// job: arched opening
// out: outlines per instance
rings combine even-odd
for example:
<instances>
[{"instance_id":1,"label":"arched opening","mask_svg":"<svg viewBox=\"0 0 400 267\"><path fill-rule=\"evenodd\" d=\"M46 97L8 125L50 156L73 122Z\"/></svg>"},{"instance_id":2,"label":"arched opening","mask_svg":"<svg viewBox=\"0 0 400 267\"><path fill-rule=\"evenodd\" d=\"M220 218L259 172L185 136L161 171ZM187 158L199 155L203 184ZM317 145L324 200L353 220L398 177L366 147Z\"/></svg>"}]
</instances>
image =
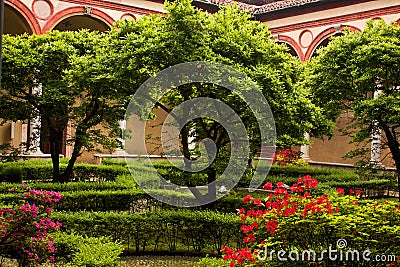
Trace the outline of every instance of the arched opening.
<instances>
[{"instance_id":1,"label":"arched opening","mask_svg":"<svg viewBox=\"0 0 400 267\"><path fill-rule=\"evenodd\" d=\"M289 54L295 57L299 58L299 56L297 52L294 47L290 44L285 42L277 42L281 45L285 46L288 50L287 50Z\"/></svg>"},{"instance_id":2,"label":"arched opening","mask_svg":"<svg viewBox=\"0 0 400 267\"><path fill-rule=\"evenodd\" d=\"M337 32L333 34L322 40L315 48L311 56L311 58L317 56L317 51L321 48L325 47L331 42L332 38L332 37L336 36L340 36L345 35L341 32Z\"/></svg>"},{"instance_id":3,"label":"arched opening","mask_svg":"<svg viewBox=\"0 0 400 267\"><path fill-rule=\"evenodd\" d=\"M68 17L62 20L53 28L54 30L65 31L76 31L82 29L88 29L90 30L102 32L110 30L110 27L103 21L97 18L87 15L73 15L75 16Z\"/></svg>"},{"instance_id":4,"label":"arched opening","mask_svg":"<svg viewBox=\"0 0 400 267\"><path fill-rule=\"evenodd\" d=\"M4 34L7 34L16 35L25 33L32 34L33 32L31 28L29 23L21 13L10 5L5 4L4 7Z\"/></svg>"}]
</instances>

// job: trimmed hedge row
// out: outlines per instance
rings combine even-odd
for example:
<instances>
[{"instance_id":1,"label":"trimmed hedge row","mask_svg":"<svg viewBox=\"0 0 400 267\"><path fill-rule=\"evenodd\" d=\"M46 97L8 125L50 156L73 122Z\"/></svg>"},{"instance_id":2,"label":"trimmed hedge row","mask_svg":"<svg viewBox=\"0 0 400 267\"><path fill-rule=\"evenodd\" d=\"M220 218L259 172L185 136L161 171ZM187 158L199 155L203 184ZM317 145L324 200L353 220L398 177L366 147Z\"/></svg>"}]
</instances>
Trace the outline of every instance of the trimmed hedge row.
<instances>
[{"instance_id":1,"label":"trimmed hedge row","mask_svg":"<svg viewBox=\"0 0 400 267\"><path fill-rule=\"evenodd\" d=\"M64 192L60 193L65 197L61 201L54 205L55 210L62 211L91 211L104 212L108 211L121 212L128 212L132 213L156 210L165 210L180 209L175 206L168 205L158 201L143 191L134 189L132 190L104 191L90 191ZM242 197L230 196L226 196L216 200L214 209L220 212L229 213L235 213L237 209L241 208L243 205ZM176 192L170 191L158 191L154 190L153 193L168 199L180 207L184 207L195 199L191 196ZM6 193L0 195L0 203L7 205L16 200L16 194ZM205 207L201 207L190 208L193 210L203 210Z\"/></svg>"},{"instance_id":2,"label":"trimmed hedge row","mask_svg":"<svg viewBox=\"0 0 400 267\"><path fill-rule=\"evenodd\" d=\"M59 211L102 211L129 212L133 213L138 212L165 209L177 209L177 207L165 204L158 201L141 189L126 189L122 190L108 190L98 191L92 190L69 192L60 192L65 197L55 205L55 209ZM373 180L369 181L333 182L324 183L320 185L320 190L326 192L326 190L333 190L337 188L344 188L347 192L351 189L355 190L360 189L364 197L380 197L387 196L390 191L395 191L396 185L392 181L386 180ZM221 198L217 200L212 208L218 211L228 213L234 213L243 206L243 197L249 192L245 191L239 191L230 195ZM174 203L180 207L185 207L194 200L192 195L172 191L160 190L152 190L152 194L169 200L170 203ZM16 199L16 194L4 193L0 195L0 201L7 205ZM264 192L257 192L257 197L262 198L266 197L268 193ZM193 210L201 210L205 207L190 208Z\"/></svg>"},{"instance_id":3,"label":"trimmed hedge row","mask_svg":"<svg viewBox=\"0 0 400 267\"><path fill-rule=\"evenodd\" d=\"M19 183L23 181L47 181L52 180L52 166L50 162L24 161L22 162L13 162L0 164L0 182L4 182ZM73 181L114 181L117 176L120 175L129 174L127 167L117 166L98 165L90 164L80 163L75 165L73 172ZM67 164L60 164L60 170L62 171L66 168Z\"/></svg>"},{"instance_id":4,"label":"trimmed hedge row","mask_svg":"<svg viewBox=\"0 0 400 267\"><path fill-rule=\"evenodd\" d=\"M93 237L110 236L113 240L117 240L126 246L127 251L135 250L135 252L152 251L160 251L164 250L173 251L182 250L186 251L219 253L222 247L226 245L235 246L240 246L244 236L239 231L241 223L238 216L231 214L223 214L218 212L204 211L176 210L178 211L169 210L171 211L158 211L134 214L116 213L109 212L105 213L99 212L56 212L51 215L52 219L62 222L64 230L73 231L78 234L85 236Z\"/></svg>"},{"instance_id":5,"label":"trimmed hedge row","mask_svg":"<svg viewBox=\"0 0 400 267\"><path fill-rule=\"evenodd\" d=\"M355 181L347 182L333 182L335 181L325 183L322 185L326 187L337 188L343 188L347 193L351 189L358 189L362 191L362 196L367 197L381 197L390 196L390 192L397 192L397 183L392 180L383 179L381 180Z\"/></svg>"},{"instance_id":6,"label":"trimmed hedge row","mask_svg":"<svg viewBox=\"0 0 400 267\"><path fill-rule=\"evenodd\" d=\"M36 183L26 183L27 187L38 189L50 191L61 192L87 191L123 190L136 188L126 184L115 182L104 182L100 183L96 182L80 182L58 183L34 182ZM20 185L13 183L0 183L0 193L8 193L8 189Z\"/></svg>"}]
</instances>

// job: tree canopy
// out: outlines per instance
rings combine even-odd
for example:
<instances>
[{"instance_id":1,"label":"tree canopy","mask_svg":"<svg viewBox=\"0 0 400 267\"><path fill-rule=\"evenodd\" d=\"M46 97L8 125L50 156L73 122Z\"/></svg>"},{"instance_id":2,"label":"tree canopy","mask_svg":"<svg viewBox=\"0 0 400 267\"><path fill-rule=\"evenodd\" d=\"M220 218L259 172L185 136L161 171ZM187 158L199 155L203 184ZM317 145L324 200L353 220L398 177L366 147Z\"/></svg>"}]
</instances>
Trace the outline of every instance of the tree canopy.
<instances>
[{"instance_id":1,"label":"tree canopy","mask_svg":"<svg viewBox=\"0 0 400 267\"><path fill-rule=\"evenodd\" d=\"M308 91L298 86L299 76L303 69L302 63L287 52L285 47L273 42L267 25L253 20L249 14L239 10L237 6L223 8L214 14L207 13L193 7L190 0L184 0L166 4L167 15L144 16L135 21L119 21L111 33L115 52L119 63L117 76L124 88L138 88L143 82L165 68L186 62L202 61L228 64L249 77L260 87L272 110L276 124L278 146L292 146L306 143L304 136L306 132L318 137L330 132L332 123L324 117L319 108L311 102ZM168 112L174 107L188 100L203 97L221 100L232 108L245 124L251 143L251 158L255 155L259 147L259 131L254 114L250 114L248 106L239 96L215 85L196 83L175 88L158 101L157 105ZM185 157L190 158L193 151L189 151L189 137L195 143L204 138L208 138L216 142L219 155L214 162L228 161L224 150L229 144L229 137L218 122L208 119L199 119L181 126L181 147ZM218 168L216 163L208 172L209 182L214 179Z\"/></svg>"},{"instance_id":2,"label":"tree canopy","mask_svg":"<svg viewBox=\"0 0 400 267\"><path fill-rule=\"evenodd\" d=\"M77 32L64 32L52 31L42 35L5 36L3 47L3 64L2 87L0 94L0 116L2 121L33 120L40 115L42 124L47 125L41 129L41 136L42 140L49 143L53 166L53 176L55 180L66 181L71 177L73 166L77 158L85 149L90 151L95 149L99 144L106 148L112 148L117 146L116 137L120 133L118 125L118 119L122 119L124 114L123 99L123 94L117 92L107 69L108 56L106 36L100 33L84 30ZM59 159L63 143L73 146L72 156L67 167L64 172L60 174ZM67 126L72 126L73 134L65 137Z\"/></svg>"},{"instance_id":3,"label":"tree canopy","mask_svg":"<svg viewBox=\"0 0 400 267\"><path fill-rule=\"evenodd\" d=\"M319 50L317 57L308 64L308 70L306 74L306 85L312 91L317 103L323 107L324 113L332 119L337 118L342 112L349 112L353 118L353 122L351 126L354 131L352 135L352 142L363 144L358 150L350 152L349 155L360 156L371 150L366 148L373 140L373 136L382 133L381 149L389 148L398 172L400 172L400 158L399 135L400 118L399 114L400 106L400 29L395 23L387 24L382 20L368 21L365 30L361 32L348 31L342 36L334 37L327 47Z\"/></svg>"}]
</instances>

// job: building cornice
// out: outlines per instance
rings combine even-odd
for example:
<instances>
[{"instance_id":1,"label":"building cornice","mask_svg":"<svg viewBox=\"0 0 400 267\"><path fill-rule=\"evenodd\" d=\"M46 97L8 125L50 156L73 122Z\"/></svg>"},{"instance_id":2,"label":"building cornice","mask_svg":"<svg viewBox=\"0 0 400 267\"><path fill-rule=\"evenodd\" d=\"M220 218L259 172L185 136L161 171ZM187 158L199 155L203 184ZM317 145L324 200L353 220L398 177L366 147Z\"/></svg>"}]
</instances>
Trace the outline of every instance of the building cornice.
<instances>
[{"instance_id":1,"label":"building cornice","mask_svg":"<svg viewBox=\"0 0 400 267\"><path fill-rule=\"evenodd\" d=\"M137 14L145 15L156 14L160 14L163 12L156 11L149 9L127 5L125 4L106 1L84 0L61 0L64 2L79 4L85 6L90 6L100 8L125 12L131 12ZM159 1L155 0L156 1L151 1L154 2L159 3Z\"/></svg>"},{"instance_id":2,"label":"building cornice","mask_svg":"<svg viewBox=\"0 0 400 267\"><path fill-rule=\"evenodd\" d=\"M333 17L300 23L278 27L271 27L270 29L272 33L277 34L289 32L308 28L312 28L341 23L345 23L347 22L368 19L379 17L386 15L399 14L400 12L400 5L394 6L365 11L344 15L337 16Z\"/></svg>"}]
</instances>

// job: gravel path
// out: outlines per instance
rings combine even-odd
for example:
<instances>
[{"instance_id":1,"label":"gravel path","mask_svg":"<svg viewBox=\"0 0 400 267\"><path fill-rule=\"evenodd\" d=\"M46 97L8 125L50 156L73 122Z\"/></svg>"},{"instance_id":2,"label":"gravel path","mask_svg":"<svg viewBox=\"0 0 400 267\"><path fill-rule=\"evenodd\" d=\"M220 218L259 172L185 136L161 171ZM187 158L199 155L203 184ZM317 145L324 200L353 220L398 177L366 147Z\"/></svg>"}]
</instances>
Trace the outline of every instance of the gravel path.
<instances>
[{"instance_id":1,"label":"gravel path","mask_svg":"<svg viewBox=\"0 0 400 267\"><path fill-rule=\"evenodd\" d=\"M123 262L125 262L123 266L126 267L194 267L196 263L201 259L196 257L172 256L131 256L129 257L122 257Z\"/></svg>"}]
</instances>

